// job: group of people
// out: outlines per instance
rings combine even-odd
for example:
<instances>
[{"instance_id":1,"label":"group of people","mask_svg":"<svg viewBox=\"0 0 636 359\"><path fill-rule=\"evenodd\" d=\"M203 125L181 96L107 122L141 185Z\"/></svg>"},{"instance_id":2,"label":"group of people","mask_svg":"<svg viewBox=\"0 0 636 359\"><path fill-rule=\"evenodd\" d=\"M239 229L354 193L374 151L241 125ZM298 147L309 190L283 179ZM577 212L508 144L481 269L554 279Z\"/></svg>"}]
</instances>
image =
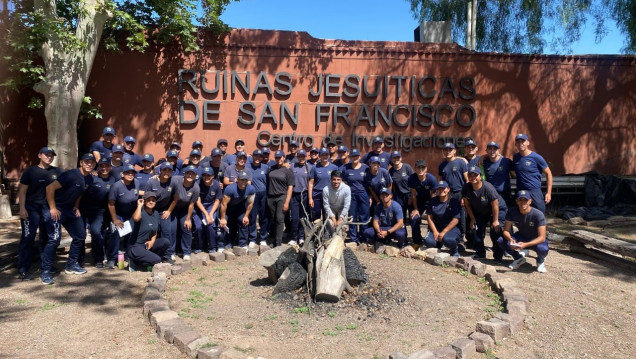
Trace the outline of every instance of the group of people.
<instances>
[{"instance_id":1,"label":"group of people","mask_svg":"<svg viewBox=\"0 0 636 359\"><path fill-rule=\"evenodd\" d=\"M25 170L20 180L19 198L22 235L19 248L18 271L23 280L32 279L31 266L35 234L40 231L40 277L43 284L53 284L55 253L61 238L61 226L66 229L72 240L65 272L75 274L86 274L84 246L87 230L91 233L91 252L96 268L114 268L121 252L127 254L130 271L164 261L173 263L180 252L187 262L193 252L221 252L235 246L246 248L262 245L280 246L285 236L290 245L302 244L304 237L302 219L315 220L321 218L333 227L348 225L347 241L394 244L401 248L407 245L406 221L411 225L413 245L447 248L458 257L465 236L479 258L485 258L484 236L489 226L495 261L501 262L504 253L510 253L515 259L510 267L516 269L525 262L525 249L534 247L538 254L538 270L544 273L547 244L545 233L545 203L550 202L552 176L544 159L530 150L527 136L521 133L514 139L518 152L512 160L500 156L497 142L487 143L487 156L478 156L476 141L466 139L466 157L457 157L455 146L449 142L442 149L444 160L439 167L439 179L429 173L426 161L421 159L414 163L415 169L403 162L400 151L385 152L382 137L373 138L371 151L364 154L331 141L322 148L302 149L296 141L289 142L287 153L278 149L270 160L270 148L255 149L249 156L245 151L245 142L238 138L234 143L235 153L227 153L228 141L220 138L208 157L203 155L203 143L195 140L187 156L181 156L181 143L173 142L164 157L156 161L152 154L136 154L134 137L126 136L122 144L116 144L114 128L105 127L100 140L93 143L89 152L80 157L78 168L63 172L51 165L56 154L53 148L43 147L38 154L39 163ZM517 174L516 202L511 199L510 173ZM548 187L544 197L541 190L541 173L546 175ZM428 234L422 235L421 224L424 219L428 225Z\"/></svg>"}]
</instances>

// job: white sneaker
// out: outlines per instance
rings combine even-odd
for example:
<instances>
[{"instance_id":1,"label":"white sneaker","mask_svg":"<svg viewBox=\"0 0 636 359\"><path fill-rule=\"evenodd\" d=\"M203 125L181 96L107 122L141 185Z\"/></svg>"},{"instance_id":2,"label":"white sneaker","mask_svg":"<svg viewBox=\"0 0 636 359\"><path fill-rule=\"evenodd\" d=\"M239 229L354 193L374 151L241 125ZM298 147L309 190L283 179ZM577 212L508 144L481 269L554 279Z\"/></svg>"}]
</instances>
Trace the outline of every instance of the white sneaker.
<instances>
[{"instance_id":1,"label":"white sneaker","mask_svg":"<svg viewBox=\"0 0 636 359\"><path fill-rule=\"evenodd\" d=\"M303 245L305 241L302 239L299 241L299 245L302 246Z\"/></svg>"},{"instance_id":2,"label":"white sneaker","mask_svg":"<svg viewBox=\"0 0 636 359\"><path fill-rule=\"evenodd\" d=\"M184 255L183 258L184 261L189 261L191 260L191 256L189 255Z\"/></svg>"},{"instance_id":3,"label":"white sneaker","mask_svg":"<svg viewBox=\"0 0 636 359\"><path fill-rule=\"evenodd\" d=\"M254 242L250 242L248 246L250 248L256 248L256 243Z\"/></svg>"},{"instance_id":4,"label":"white sneaker","mask_svg":"<svg viewBox=\"0 0 636 359\"><path fill-rule=\"evenodd\" d=\"M526 257L529 253L529 250L525 249L523 249L519 251L519 253L522 257Z\"/></svg>"},{"instance_id":5,"label":"white sneaker","mask_svg":"<svg viewBox=\"0 0 636 359\"><path fill-rule=\"evenodd\" d=\"M537 272L542 273L546 273L547 269L546 271L545 260L544 262L538 263L537 270Z\"/></svg>"},{"instance_id":6,"label":"white sneaker","mask_svg":"<svg viewBox=\"0 0 636 359\"><path fill-rule=\"evenodd\" d=\"M248 246L242 246L244 247L240 247L240 248L245 250L246 252L248 250Z\"/></svg>"},{"instance_id":7,"label":"white sneaker","mask_svg":"<svg viewBox=\"0 0 636 359\"><path fill-rule=\"evenodd\" d=\"M263 246L267 246L267 242L263 240L264 241L260 241L260 245Z\"/></svg>"},{"instance_id":8,"label":"white sneaker","mask_svg":"<svg viewBox=\"0 0 636 359\"><path fill-rule=\"evenodd\" d=\"M525 257L521 257L518 259L513 261L509 266L509 268L515 270L522 266L526 261Z\"/></svg>"},{"instance_id":9,"label":"white sneaker","mask_svg":"<svg viewBox=\"0 0 636 359\"><path fill-rule=\"evenodd\" d=\"M224 252L224 248L219 248L217 252L219 253L223 253Z\"/></svg>"},{"instance_id":10,"label":"white sneaker","mask_svg":"<svg viewBox=\"0 0 636 359\"><path fill-rule=\"evenodd\" d=\"M175 261L177 257L175 256L177 255L171 255L171 260Z\"/></svg>"},{"instance_id":11,"label":"white sneaker","mask_svg":"<svg viewBox=\"0 0 636 359\"><path fill-rule=\"evenodd\" d=\"M294 240L290 240L288 243L289 246L296 246L297 244L298 243Z\"/></svg>"}]
</instances>

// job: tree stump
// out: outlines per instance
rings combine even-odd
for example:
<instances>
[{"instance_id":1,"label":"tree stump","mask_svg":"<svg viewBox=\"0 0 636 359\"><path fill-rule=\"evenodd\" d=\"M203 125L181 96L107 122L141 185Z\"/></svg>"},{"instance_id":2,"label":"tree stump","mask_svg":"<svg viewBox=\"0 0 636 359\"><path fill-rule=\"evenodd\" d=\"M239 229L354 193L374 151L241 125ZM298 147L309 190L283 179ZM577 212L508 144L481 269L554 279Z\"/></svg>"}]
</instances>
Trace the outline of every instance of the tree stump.
<instances>
[{"instance_id":1,"label":"tree stump","mask_svg":"<svg viewBox=\"0 0 636 359\"><path fill-rule=\"evenodd\" d=\"M345 275L346 271L344 262L343 253L345 247L343 237L338 235L334 235L326 249L323 247L319 249L316 264L316 292L315 299L320 301L337 302L340 298L343 291L348 284Z\"/></svg>"}]
</instances>

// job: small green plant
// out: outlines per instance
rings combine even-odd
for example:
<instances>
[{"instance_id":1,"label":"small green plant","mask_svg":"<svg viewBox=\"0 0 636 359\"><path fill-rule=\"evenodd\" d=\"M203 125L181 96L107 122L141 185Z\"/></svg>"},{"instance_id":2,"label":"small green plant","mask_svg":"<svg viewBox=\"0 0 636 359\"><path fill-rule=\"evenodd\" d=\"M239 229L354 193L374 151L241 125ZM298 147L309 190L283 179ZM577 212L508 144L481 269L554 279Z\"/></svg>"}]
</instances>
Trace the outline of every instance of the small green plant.
<instances>
[{"instance_id":1,"label":"small green plant","mask_svg":"<svg viewBox=\"0 0 636 359\"><path fill-rule=\"evenodd\" d=\"M337 332L329 329L325 329L323 332L323 335L326 336L337 336L338 334Z\"/></svg>"},{"instance_id":2,"label":"small green plant","mask_svg":"<svg viewBox=\"0 0 636 359\"><path fill-rule=\"evenodd\" d=\"M332 318L336 316L338 314L334 311L328 311L327 315Z\"/></svg>"},{"instance_id":3,"label":"small green plant","mask_svg":"<svg viewBox=\"0 0 636 359\"><path fill-rule=\"evenodd\" d=\"M368 342L376 340L375 336L371 335L371 333L367 332L362 332L355 335L358 337L359 341L364 341Z\"/></svg>"},{"instance_id":4,"label":"small green plant","mask_svg":"<svg viewBox=\"0 0 636 359\"><path fill-rule=\"evenodd\" d=\"M444 262L443 262L441 266L443 268L448 268L450 267L448 263Z\"/></svg>"},{"instance_id":5,"label":"small green plant","mask_svg":"<svg viewBox=\"0 0 636 359\"><path fill-rule=\"evenodd\" d=\"M185 311L181 311L177 312L178 316L181 318L190 318L191 316L184 310ZM184 308L187 309L189 308Z\"/></svg>"},{"instance_id":6,"label":"small green plant","mask_svg":"<svg viewBox=\"0 0 636 359\"><path fill-rule=\"evenodd\" d=\"M340 325L338 325L334 328L339 331L340 331L344 330L344 326Z\"/></svg>"},{"instance_id":7,"label":"small green plant","mask_svg":"<svg viewBox=\"0 0 636 359\"><path fill-rule=\"evenodd\" d=\"M175 292L180 290L180 288L175 286L176 287L172 287L168 288L171 289L169 290Z\"/></svg>"},{"instance_id":8,"label":"small green plant","mask_svg":"<svg viewBox=\"0 0 636 359\"><path fill-rule=\"evenodd\" d=\"M156 343L156 339L148 339L148 344L154 344Z\"/></svg>"},{"instance_id":9,"label":"small green plant","mask_svg":"<svg viewBox=\"0 0 636 359\"><path fill-rule=\"evenodd\" d=\"M203 349L210 348L218 346L218 343L214 342L209 342L205 344L204 343L201 347L200 345L200 349Z\"/></svg>"},{"instance_id":10,"label":"small green plant","mask_svg":"<svg viewBox=\"0 0 636 359\"><path fill-rule=\"evenodd\" d=\"M461 268L458 268L458 272L461 273L459 274L465 277L468 277L469 273L469 272Z\"/></svg>"},{"instance_id":11,"label":"small green plant","mask_svg":"<svg viewBox=\"0 0 636 359\"><path fill-rule=\"evenodd\" d=\"M294 308L294 313L307 313L309 312L309 308L308 306L304 306L302 307Z\"/></svg>"},{"instance_id":12,"label":"small green plant","mask_svg":"<svg viewBox=\"0 0 636 359\"><path fill-rule=\"evenodd\" d=\"M194 297L198 297L199 298L204 297L204 294L202 292L198 291L190 291L190 293L189 294Z\"/></svg>"},{"instance_id":13,"label":"small green plant","mask_svg":"<svg viewBox=\"0 0 636 359\"><path fill-rule=\"evenodd\" d=\"M496 353L491 349L487 349L484 353L487 359L493 359L497 358Z\"/></svg>"},{"instance_id":14,"label":"small green plant","mask_svg":"<svg viewBox=\"0 0 636 359\"><path fill-rule=\"evenodd\" d=\"M24 299L18 299L14 302L18 305L24 305L28 304L28 301Z\"/></svg>"},{"instance_id":15,"label":"small green plant","mask_svg":"<svg viewBox=\"0 0 636 359\"><path fill-rule=\"evenodd\" d=\"M381 255L380 253L379 258L383 259L388 258L388 255L384 253L382 254Z\"/></svg>"},{"instance_id":16,"label":"small green plant","mask_svg":"<svg viewBox=\"0 0 636 359\"><path fill-rule=\"evenodd\" d=\"M48 311L58 307L62 305L61 304L55 303L46 303L38 310L41 311Z\"/></svg>"},{"instance_id":17,"label":"small green plant","mask_svg":"<svg viewBox=\"0 0 636 359\"><path fill-rule=\"evenodd\" d=\"M269 316L265 316L264 320L267 321L273 320L277 319L277 316L275 315L267 315Z\"/></svg>"},{"instance_id":18,"label":"small green plant","mask_svg":"<svg viewBox=\"0 0 636 359\"><path fill-rule=\"evenodd\" d=\"M207 316L207 318L205 319L209 320L213 320L216 318L213 316Z\"/></svg>"},{"instance_id":19,"label":"small green plant","mask_svg":"<svg viewBox=\"0 0 636 359\"><path fill-rule=\"evenodd\" d=\"M484 277L479 277L478 280L479 283L483 284L487 282L486 278Z\"/></svg>"},{"instance_id":20,"label":"small green plant","mask_svg":"<svg viewBox=\"0 0 636 359\"><path fill-rule=\"evenodd\" d=\"M297 326L299 323L298 319L294 318L295 319L291 319L289 322L289 324L291 324L293 326Z\"/></svg>"},{"instance_id":21,"label":"small green plant","mask_svg":"<svg viewBox=\"0 0 636 359\"><path fill-rule=\"evenodd\" d=\"M358 325L354 323L351 323L346 326L347 331L348 330L354 330L358 328Z\"/></svg>"},{"instance_id":22,"label":"small green plant","mask_svg":"<svg viewBox=\"0 0 636 359\"><path fill-rule=\"evenodd\" d=\"M243 348L238 346L234 346L234 349L238 351L246 354L250 354L254 352L255 350L255 349L251 347Z\"/></svg>"},{"instance_id":23,"label":"small green plant","mask_svg":"<svg viewBox=\"0 0 636 359\"><path fill-rule=\"evenodd\" d=\"M478 299L474 296L471 295L467 297L467 299L471 300L475 300Z\"/></svg>"},{"instance_id":24,"label":"small green plant","mask_svg":"<svg viewBox=\"0 0 636 359\"><path fill-rule=\"evenodd\" d=\"M207 278L202 276L203 277L198 278L197 280L200 282L204 282Z\"/></svg>"},{"instance_id":25,"label":"small green plant","mask_svg":"<svg viewBox=\"0 0 636 359\"><path fill-rule=\"evenodd\" d=\"M255 326L251 323L246 323L244 326L245 329L251 329Z\"/></svg>"}]
</instances>

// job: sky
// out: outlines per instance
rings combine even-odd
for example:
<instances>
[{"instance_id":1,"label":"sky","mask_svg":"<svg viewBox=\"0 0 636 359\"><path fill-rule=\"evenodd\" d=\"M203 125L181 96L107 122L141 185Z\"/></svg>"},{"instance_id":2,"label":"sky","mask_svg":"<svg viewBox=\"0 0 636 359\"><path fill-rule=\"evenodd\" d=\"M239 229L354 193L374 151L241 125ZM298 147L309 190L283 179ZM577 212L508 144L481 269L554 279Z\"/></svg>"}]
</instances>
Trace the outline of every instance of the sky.
<instances>
[{"instance_id":1,"label":"sky","mask_svg":"<svg viewBox=\"0 0 636 359\"><path fill-rule=\"evenodd\" d=\"M307 31L312 37L327 39L389 41L413 41L413 33L418 24L410 12L410 3L405 0L316 0L312 1L302 0L285 1L281 0L242 0L230 4L221 18L225 23L234 28L246 28L276 30ZM580 40L572 46L573 54L619 54L623 43L623 37L615 28L611 28L609 33L600 44L595 44L592 26L588 25Z\"/></svg>"}]
</instances>

